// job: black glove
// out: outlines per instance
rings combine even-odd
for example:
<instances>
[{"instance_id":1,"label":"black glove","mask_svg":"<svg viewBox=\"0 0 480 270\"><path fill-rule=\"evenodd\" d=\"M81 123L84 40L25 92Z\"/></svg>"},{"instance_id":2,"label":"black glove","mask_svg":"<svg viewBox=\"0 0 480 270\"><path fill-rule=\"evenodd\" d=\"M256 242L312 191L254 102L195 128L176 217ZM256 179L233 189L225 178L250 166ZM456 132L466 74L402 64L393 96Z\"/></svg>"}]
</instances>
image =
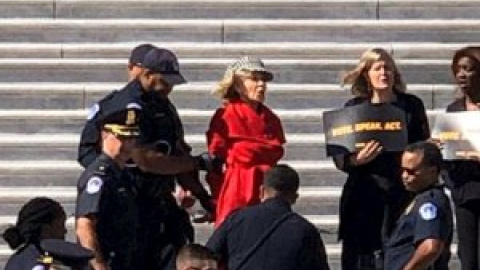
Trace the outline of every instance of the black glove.
<instances>
[{"instance_id":1,"label":"black glove","mask_svg":"<svg viewBox=\"0 0 480 270\"><path fill-rule=\"evenodd\" d=\"M194 156L195 161L199 170L209 171L220 172L222 171L222 169L224 161L220 158L213 155L211 155L207 152L201 154L200 155Z\"/></svg>"}]
</instances>

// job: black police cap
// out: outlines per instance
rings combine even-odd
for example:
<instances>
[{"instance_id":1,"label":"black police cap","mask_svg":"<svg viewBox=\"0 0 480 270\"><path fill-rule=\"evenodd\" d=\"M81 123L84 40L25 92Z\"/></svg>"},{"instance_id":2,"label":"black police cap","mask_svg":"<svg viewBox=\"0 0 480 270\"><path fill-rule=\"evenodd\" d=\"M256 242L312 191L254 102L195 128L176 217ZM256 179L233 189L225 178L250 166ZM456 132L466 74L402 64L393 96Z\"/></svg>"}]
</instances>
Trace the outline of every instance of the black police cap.
<instances>
[{"instance_id":1,"label":"black police cap","mask_svg":"<svg viewBox=\"0 0 480 270\"><path fill-rule=\"evenodd\" d=\"M64 241L59 239L45 239L40 242L40 246L42 250L46 253L45 255L52 258L52 262L47 263L52 264L59 263L63 265L72 267L87 264L89 260L94 257L94 253L90 250L83 247L78 244Z\"/></svg>"},{"instance_id":2,"label":"black police cap","mask_svg":"<svg viewBox=\"0 0 480 270\"><path fill-rule=\"evenodd\" d=\"M161 48L153 48L146 54L141 64L142 67L147 69L154 73L158 73L162 75L163 79L170 85L174 85L181 84L186 82L186 80L180 72L180 69L177 57L174 53L167 49Z\"/></svg>"},{"instance_id":3,"label":"black police cap","mask_svg":"<svg viewBox=\"0 0 480 270\"><path fill-rule=\"evenodd\" d=\"M134 137L139 136L140 131L139 126L139 115L140 111L136 108L127 108L112 112L104 116L100 121L102 128L114 134L119 136L130 137Z\"/></svg>"}]
</instances>

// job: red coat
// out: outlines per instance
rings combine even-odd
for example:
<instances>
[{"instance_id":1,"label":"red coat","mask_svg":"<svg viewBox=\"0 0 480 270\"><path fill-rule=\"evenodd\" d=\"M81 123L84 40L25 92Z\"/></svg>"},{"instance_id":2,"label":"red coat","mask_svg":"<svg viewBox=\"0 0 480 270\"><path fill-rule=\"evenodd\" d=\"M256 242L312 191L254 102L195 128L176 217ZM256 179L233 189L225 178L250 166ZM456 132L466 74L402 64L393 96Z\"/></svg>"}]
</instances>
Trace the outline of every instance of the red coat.
<instances>
[{"instance_id":1,"label":"red coat","mask_svg":"<svg viewBox=\"0 0 480 270\"><path fill-rule=\"evenodd\" d=\"M221 175L210 173L206 177L211 189L213 197L217 200L216 219L215 225L222 223L229 213L238 208L259 203L259 188L263 179L263 173L279 161L284 153L283 145L286 141L280 119L266 106L262 105L256 110L241 100L232 100L222 108L218 109L211 120L207 136L208 149L210 153L223 158L226 166L224 171Z\"/></svg>"}]
</instances>

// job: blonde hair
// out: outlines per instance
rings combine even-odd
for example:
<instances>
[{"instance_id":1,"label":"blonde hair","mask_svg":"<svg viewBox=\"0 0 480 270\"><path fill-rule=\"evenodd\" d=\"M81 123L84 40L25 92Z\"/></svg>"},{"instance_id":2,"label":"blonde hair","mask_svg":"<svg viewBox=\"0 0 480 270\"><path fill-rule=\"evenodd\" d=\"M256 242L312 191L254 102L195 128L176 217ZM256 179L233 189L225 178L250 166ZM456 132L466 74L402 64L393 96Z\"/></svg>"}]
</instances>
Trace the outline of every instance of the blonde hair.
<instances>
[{"instance_id":1,"label":"blonde hair","mask_svg":"<svg viewBox=\"0 0 480 270\"><path fill-rule=\"evenodd\" d=\"M343 86L346 84L351 84L351 90L353 95L358 96L365 97L369 97L372 95L372 91L370 88L370 83L368 80L368 72L372 65L376 62L382 60L388 62L392 65L393 70L394 78L393 92L398 93L405 92L406 86L399 72L394 60L390 54L385 50L381 48L373 48L364 52L360 58L358 65L353 69L349 71L343 76L341 85Z\"/></svg>"},{"instance_id":2,"label":"blonde hair","mask_svg":"<svg viewBox=\"0 0 480 270\"><path fill-rule=\"evenodd\" d=\"M227 101L231 99L238 98L239 96L238 92L235 89L235 81L238 76L248 76L252 74L252 71L241 69L236 70L234 69L227 69L223 77L217 84L217 85L213 91L213 94L223 100Z\"/></svg>"}]
</instances>

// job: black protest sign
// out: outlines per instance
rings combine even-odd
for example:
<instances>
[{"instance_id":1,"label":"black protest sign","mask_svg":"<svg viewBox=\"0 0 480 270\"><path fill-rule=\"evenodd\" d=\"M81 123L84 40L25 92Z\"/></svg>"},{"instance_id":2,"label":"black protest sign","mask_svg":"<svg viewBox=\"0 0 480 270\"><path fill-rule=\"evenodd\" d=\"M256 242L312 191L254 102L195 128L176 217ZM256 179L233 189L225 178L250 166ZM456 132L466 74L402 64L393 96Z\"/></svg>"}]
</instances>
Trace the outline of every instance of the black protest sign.
<instances>
[{"instance_id":1,"label":"black protest sign","mask_svg":"<svg viewBox=\"0 0 480 270\"><path fill-rule=\"evenodd\" d=\"M439 139L444 143L443 146L442 153L445 159L465 159L476 156L476 157L480 157L480 112L469 111L467 112L441 113L437 114L434 127L432 134L433 138Z\"/></svg>"},{"instance_id":2,"label":"black protest sign","mask_svg":"<svg viewBox=\"0 0 480 270\"><path fill-rule=\"evenodd\" d=\"M323 116L324 128L324 132L326 137L327 151L327 156L350 153L359 151L366 143L372 140L378 141L383 147L384 151L402 151L407 144L407 129L404 111L390 104L372 104L366 103L337 110L325 112Z\"/></svg>"}]
</instances>

